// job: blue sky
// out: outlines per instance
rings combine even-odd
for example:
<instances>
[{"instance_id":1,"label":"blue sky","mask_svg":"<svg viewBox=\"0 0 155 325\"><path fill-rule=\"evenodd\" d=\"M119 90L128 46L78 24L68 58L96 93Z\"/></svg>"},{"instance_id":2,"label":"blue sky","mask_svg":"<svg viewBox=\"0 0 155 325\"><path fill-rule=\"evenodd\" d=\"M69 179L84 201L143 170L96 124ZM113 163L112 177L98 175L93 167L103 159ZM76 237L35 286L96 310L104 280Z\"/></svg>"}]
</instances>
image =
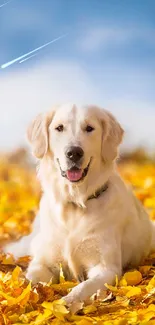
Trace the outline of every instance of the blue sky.
<instances>
[{"instance_id":1,"label":"blue sky","mask_svg":"<svg viewBox=\"0 0 155 325\"><path fill-rule=\"evenodd\" d=\"M24 128L33 115L41 110L47 110L49 105L56 102L71 101L77 101L87 103L94 103L110 109L122 122L127 132L125 145L134 145L145 144L153 149L155 142L155 134L154 130L155 118L155 7L155 0L46 0L12 0L6 5L0 8L0 66L62 35L67 34L67 36L38 51L37 55L22 63L17 62L5 69L0 69L0 108L4 114L0 124L0 147L9 148L21 143L23 139ZM12 132L11 140L8 134L8 127ZM0 0L0 6L8 1Z\"/></svg>"}]
</instances>

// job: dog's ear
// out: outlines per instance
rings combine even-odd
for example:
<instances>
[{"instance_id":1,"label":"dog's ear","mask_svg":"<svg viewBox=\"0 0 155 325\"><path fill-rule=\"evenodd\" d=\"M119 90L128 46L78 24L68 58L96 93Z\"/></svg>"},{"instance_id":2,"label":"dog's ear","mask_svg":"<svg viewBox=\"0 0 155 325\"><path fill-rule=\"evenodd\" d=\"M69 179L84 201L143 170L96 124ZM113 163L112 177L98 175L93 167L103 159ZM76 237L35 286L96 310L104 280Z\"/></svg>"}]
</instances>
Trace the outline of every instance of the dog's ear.
<instances>
[{"instance_id":1,"label":"dog's ear","mask_svg":"<svg viewBox=\"0 0 155 325\"><path fill-rule=\"evenodd\" d=\"M38 158L42 158L46 153L48 149L48 127L50 123L52 120L54 114L53 112L49 114L40 114L32 121L27 130L27 136L28 140L32 146L32 151L34 156Z\"/></svg>"},{"instance_id":2,"label":"dog's ear","mask_svg":"<svg viewBox=\"0 0 155 325\"><path fill-rule=\"evenodd\" d=\"M119 123L116 119L112 114L105 110L103 115L104 115L102 123L103 127L103 131L102 148L102 155L103 159L105 162L108 161L110 162L117 158L118 152L118 148L121 142L122 142L124 131Z\"/></svg>"}]
</instances>

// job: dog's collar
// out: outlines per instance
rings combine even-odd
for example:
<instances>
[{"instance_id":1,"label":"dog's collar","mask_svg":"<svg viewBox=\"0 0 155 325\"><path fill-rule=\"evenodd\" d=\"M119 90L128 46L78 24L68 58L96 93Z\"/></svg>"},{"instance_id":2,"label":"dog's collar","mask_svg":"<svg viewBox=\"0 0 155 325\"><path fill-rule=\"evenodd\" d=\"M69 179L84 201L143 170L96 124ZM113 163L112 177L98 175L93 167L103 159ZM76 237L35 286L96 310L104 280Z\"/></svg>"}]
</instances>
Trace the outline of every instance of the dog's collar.
<instances>
[{"instance_id":1,"label":"dog's collar","mask_svg":"<svg viewBox=\"0 0 155 325\"><path fill-rule=\"evenodd\" d=\"M108 189L108 184L107 183L105 184L93 194L88 197L87 200L87 201L93 199L97 198L104 192Z\"/></svg>"},{"instance_id":2,"label":"dog's collar","mask_svg":"<svg viewBox=\"0 0 155 325\"><path fill-rule=\"evenodd\" d=\"M95 191L95 193L89 196L86 201L93 199L97 199L100 195L108 189L108 184L107 183L105 184L99 189ZM67 202L69 203L73 203L72 204L76 205L76 203L71 201Z\"/></svg>"}]
</instances>

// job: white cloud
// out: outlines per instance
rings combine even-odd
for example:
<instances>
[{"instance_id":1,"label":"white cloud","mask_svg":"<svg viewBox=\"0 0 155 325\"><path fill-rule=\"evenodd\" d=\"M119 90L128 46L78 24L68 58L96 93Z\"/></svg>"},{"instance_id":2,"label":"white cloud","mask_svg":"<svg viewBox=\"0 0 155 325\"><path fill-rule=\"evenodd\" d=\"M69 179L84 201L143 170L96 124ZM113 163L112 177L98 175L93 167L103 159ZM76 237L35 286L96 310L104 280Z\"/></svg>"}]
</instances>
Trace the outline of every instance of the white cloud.
<instances>
[{"instance_id":1,"label":"white cloud","mask_svg":"<svg viewBox=\"0 0 155 325\"><path fill-rule=\"evenodd\" d=\"M96 51L101 49L102 48L106 48L112 45L118 45L122 44L127 43L127 44L134 40L142 40L145 42L153 43L155 45L154 35L155 31L155 30L151 29L145 29L140 27L134 28L117 28L111 27L95 26L97 27L87 28L85 33L78 39L77 44L78 49L85 51Z\"/></svg>"},{"instance_id":2,"label":"white cloud","mask_svg":"<svg viewBox=\"0 0 155 325\"><path fill-rule=\"evenodd\" d=\"M108 102L108 107L111 112L115 115L123 126L125 130L125 137L123 147L127 147L130 148L139 146L146 147L146 149L155 152L155 103L148 103L137 101L133 101L133 102L125 100L112 100Z\"/></svg>"},{"instance_id":3,"label":"white cloud","mask_svg":"<svg viewBox=\"0 0 155 325\"><path fill-rule=\"evenodd\" d=\"M36 114L42 111L46 111L50 108L52 104L71 101L76 102L84 102L89 99L92 101L95 96L97 101L97 91L95 95L95 90L84 71L77 65L73 63L61 62L52 62L54 63L40 64L26 71L25 70L15 71L11 73L6 72L6 76L0 78L0 88L1 92L0 101L0 111L1 115L0 122L0 148L5 148L20 144L24 139L24 134L28 123Z\"/></svg>"},{"instance_id":4,"label":"white cloud","mask_svg":"<svg viewBox=\"0 0 155 325\"><path fill-rule=\"evenodd\" d=\"M12 72L6 71L6 75L0 76L0 88L1 92L0 99L0 111L1 115L0 122L0 149L9 149L24 142L25 130L30 120L38 113L42 111L47 111L52 104L65 102L86 103L94 103L108 108L117 116L127 131L125 144L129 146L144 143L153 148L155 144L155 134L154 130L155 112L152 104L138 101L134 102L130 102L124 97L123 101L118 98L111 95L111 99L109 99L109 95L106 97L101 90L101 85L93 83L93 80L78 64L65 61L41 63L27 70L23 69Z\"/></svg>"}]
</instances>

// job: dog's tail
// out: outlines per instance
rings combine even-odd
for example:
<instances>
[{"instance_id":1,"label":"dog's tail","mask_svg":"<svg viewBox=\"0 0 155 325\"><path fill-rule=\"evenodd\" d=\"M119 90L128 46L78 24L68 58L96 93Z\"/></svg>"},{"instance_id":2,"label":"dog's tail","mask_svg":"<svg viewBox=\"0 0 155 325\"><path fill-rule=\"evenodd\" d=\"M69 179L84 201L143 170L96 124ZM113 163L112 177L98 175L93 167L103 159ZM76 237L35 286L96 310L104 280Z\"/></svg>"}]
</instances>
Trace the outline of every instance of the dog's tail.
<instances>
[{"instance_id":1,"label":"dog's tail","mask_svg":"<svg viewBox=\"0 0 155 325\"><path fill-rule=\"evenodd\" d=\"M38 215L35 219L33 224L32 227L33 228L31 233L28 235L23 237L19 240L17 242L13 242L5 245L2 250L3 250L4 253L8 253L12 254L15 258L18 258L24 256L31 255L31 243L32 239L36 236L39 231L40 222L39 221L39 217Z\"/></svg>"}]
</instances>

